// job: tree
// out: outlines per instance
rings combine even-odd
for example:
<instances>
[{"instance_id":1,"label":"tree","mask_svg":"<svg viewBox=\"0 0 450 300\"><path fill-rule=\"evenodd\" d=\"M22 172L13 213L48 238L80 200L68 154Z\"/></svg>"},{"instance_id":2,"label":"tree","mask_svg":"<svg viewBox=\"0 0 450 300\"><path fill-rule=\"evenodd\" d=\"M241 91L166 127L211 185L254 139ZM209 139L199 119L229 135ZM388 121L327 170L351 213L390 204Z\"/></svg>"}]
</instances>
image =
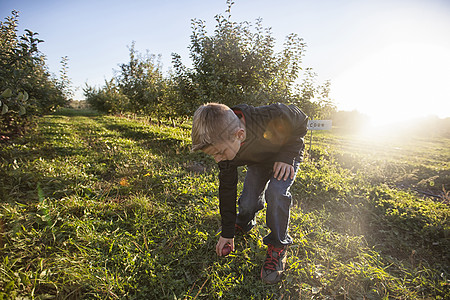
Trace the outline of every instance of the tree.
<instances>
[{"instance_id":1,"label":"tree","mask_svg":"<svg viewBox=\"0 0 450 300\"><path fill-rule=\"evenodd\" d=\"M61 66L61 68L59 72L59 78L57 81L57 86L59 90L63 93L65 100L66 98L69 102L72 98L74 93L72 87L72 82L68 74L69 67L68 63L69 59L67 56L63 56L65 57L62 57L60 62Z\"/></svg>"},{"instance_id":2,"label":"tree","mask_svg":"<svg viewBox=\"0 0 450 300\"><path fill-rule=\"evenodd\" d=\"M19 36L17 32L18 22L18 12L13 11L11 16L5 18L5 21L0 22L0 91L1 95L0 100L1 113L0 118L0 129L2 133L9 132L12 134L21 134L35 116L49 112L66 103L66 99L63 92L59 89L57 81L51 76L45 63L45 56L38 49L38 45L44 41L37 37L39 34L25 28L25 34Z\"/></svg>"},{"instance_id":3,"label":"tree","mask_svg":"<svg viewBox=\"0 0 450 300\"><path fill-rule=\"evenodd\" d=\"M213 35L208 35L204 21L196 19L192 20L192 28L191 43L189 47L193 68L188 68L183 64L181 56L175 53L172 54L173 72L167 77L163 76L159 61L147 52L144 56L135 50L135 42L130 48L130 61L121 65L114 78L117 90L129 99L127 110L136 113L141 113L159 118L164 117L190 117L198 106L206 102L218 102L231 106L242 103L261 105L277 102L297 104L311 113L313 117L329 115L334 108L329 96L330 82L320 85L316 83L316 74L309 68L305 71L306 76L300 85L296 85L301 69L302 59L306 45L298 35L292 33L286 37L283 50L275 53L275 41L269 28L264 28L259 18L254 25L248 22L236 23L231 20L231 8L234 2L227 0L226 16L217 15L215 19L217 23ZM96 98L97 107L109 110L108 99ZM88 97L96 97L101 91L88 90ZM105 106L98 105L98 100L105 101Z\"/></svg>"},{"instance_id":4,"label":"tree","mask_svg":"<svg viewBox=\"0 0 450 300\"><path fill-rule=\"evenodd\" d=\"M255 105L260 105L275 102L287 102L292 95L292 89L300 71L301 59L306 45L295 33L287 36L284 46L284 50L279 53L274 52L275 40L272 36L270 28L263 28L261 19L257 19L255 27L249 22L238 23L231 21L231 9L233 2L227 1L228 7L226 16L219 15L215 17L217 24L213 35L208 36L205 27L204 21L193 19L192 24L193 32L191 36L190 55L193 62L193 69L188 69L182 64L180 55L173 54L173 61L175 72L175 81L178 85L178 90L181 94L180 98L189 99L190 114L199 104L210 101L220 102L231 106L243 102Z\"/></svg>"},{"instance_id":5,"label":"tree","mask_svg":"<svg viewBox=\"0 0 450 300\"><path fill-rule=\"evenodd\" d=\"M329 119L336 112L336 107L329 97L331 83L328 81L321 85L316 82L317 74L310 68L306 68L302 82L296 86L295 91L287 102L294 104L302 108L302 110L311 118L318 119Z\"/></svg>"},{"instance_id":6,"label":"tree","mask_svg":"<svg viewBox=\"0 0 450 300\"><path fill-rule=\"evenodd\" d=\"M129 62L120 64L118 69L112 79L99 89L93 87L85 86L84 93L89 104L94 108L100 111L110 113L119 113L128 112L144 114L150 117L155 117L159 120L163 117L174 117L177 110L173 109L177 106L176 92L173 86L171 78L165 78L161 70L160 56L156 56L147 52L144 54L139 53L135 48L135 43L134 41L129 49Z\"/></svg>"},{"instance_id":7,"label":"tree","mask_svg":"<svg viewBox=\"0 0 450 300\"><path fill-rule=\"evenodd\" d=\"M126 112L130 102L128 97L124 95L114 79L109 80L111 81L106 81L104 86L100 88L91 87L87 85L84 89L84 93L87 102L91 107L100 112L111 113L121 113Z\"/></svg>"},{"instance_id":8,"label":"tree","mask_svg":"<svg viewBox=\"0 0 450 300\"><path fill-rule=\"evenodd\" d=\"M161 69L160 56L156 60L156 56L151 54L147 51L144 55L140 54L135 48L135 43L133 42L130 48L130 61L125 64L121 64L120 68L115 77L116 84L124 95L128 97L131 111L138 113L143 113L149 115L160 115L159 111L164 98L165 82Z\"/></svg>"}]
</instances>

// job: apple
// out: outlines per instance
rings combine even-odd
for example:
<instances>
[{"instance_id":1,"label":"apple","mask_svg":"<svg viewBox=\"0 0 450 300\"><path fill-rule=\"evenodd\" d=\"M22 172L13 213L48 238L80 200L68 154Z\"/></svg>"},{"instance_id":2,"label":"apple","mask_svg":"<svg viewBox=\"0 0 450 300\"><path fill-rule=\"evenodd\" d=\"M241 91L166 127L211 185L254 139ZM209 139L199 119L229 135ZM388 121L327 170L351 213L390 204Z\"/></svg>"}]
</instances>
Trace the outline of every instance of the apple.
<instances>
[{"instance_id":1,"label":"apple","mask_svg":"<svg viewBox=\"0 0 450 300\"><path fill-rule=\"evenodd\" d=\"M230 244L226 244L222 249L222 256L227 256L231 251L231 246Z\"/></svg>"}]
</instances>

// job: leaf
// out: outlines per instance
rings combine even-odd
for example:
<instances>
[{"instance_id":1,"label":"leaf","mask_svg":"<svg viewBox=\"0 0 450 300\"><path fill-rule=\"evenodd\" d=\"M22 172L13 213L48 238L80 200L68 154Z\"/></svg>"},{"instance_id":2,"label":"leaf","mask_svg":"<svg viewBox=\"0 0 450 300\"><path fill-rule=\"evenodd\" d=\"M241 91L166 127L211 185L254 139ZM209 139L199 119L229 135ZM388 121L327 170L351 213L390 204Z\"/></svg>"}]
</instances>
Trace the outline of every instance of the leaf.
<instances>
[{"instance_id":1,"label":"leaf","mask_svg":"<svg viewBox=\"0 0 450 300\"><path fill-rule=\"evenodd\" d=\"M2 94L1 96L4 98L8 98L12 96L12 92L11 89L7 88Z\"/></svg>"},{"instance_id":2,"label":"leaf","mask_svg":"<svg viewBox=\"0 0 450 300\"><path fill-rule=\"evenodd\" d=\"M23 100L24 96L25 95L21 92L20 91L17 97L18 100L21 101Z\"/></svg>"},{"instance_id":3,"label":"leaf","mask_svg":"<svg viewBox=\"0 0 450 300\"><path fill-rule=\"evenodd\" d=\"M5 104L3 104L2 109L1 115L2 113L2 115L7 113L8 111L8 106Z\"/></svg>"},{"instance_id":4,"label":"leaf","mask_svg":"<svg viewBox=\"0 0 450 300\"><path fill-rule=\"evenodd\" d=\"M19 111L19 116L21 116L25 114L26 114L26 110L24 106L20 106Z\"/></svg>"},{"instance_id":5,"label":"leaf","mask_svg":"<svg viewBox=\"0 0 450 300\"><path fill-rule=\"evenodd\" d=\"M29 99L29 95L25 90L24 94L24 98L23 101L27 101Z\"/></svg>"}]
</instances>

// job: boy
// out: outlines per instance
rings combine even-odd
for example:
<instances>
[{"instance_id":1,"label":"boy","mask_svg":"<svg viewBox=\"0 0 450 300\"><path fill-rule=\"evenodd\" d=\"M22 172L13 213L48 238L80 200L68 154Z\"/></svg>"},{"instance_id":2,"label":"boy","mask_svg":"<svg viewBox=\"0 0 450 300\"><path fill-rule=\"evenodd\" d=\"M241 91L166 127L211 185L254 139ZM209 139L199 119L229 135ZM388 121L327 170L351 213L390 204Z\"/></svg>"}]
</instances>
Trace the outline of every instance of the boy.
<instances>
[{"instance_id":1,"label":"boy","mask_svg":"<svg viewBox=\"0 0 450 300\"><path fill-rule=\"evenodd\" d=\"M262 240L268 247L267 256L261 270L261 279L267 283L275 283L280 280L285 266L287 246L293 243L288 233L289 213L292 199L289 189L293 182L300 162L303 158L304 140L307 130L307 116L294 105L274 104L258 107L239 105L231 109L224 104L210 103L198 108L193 117L192 137L193 151L201 150L207 154L213 156L219 167L219 201L222 229L216 248L217 255L222 256L222 250L227 243L234 251L234 238L236 230L245 233L251 230L256 224L256 214L267 202L266 223L271 232ZM236 216L236 205L238 174L237 166L248 165L242 193L238 201L239 212Z\"/></svg>"}]
</instances>

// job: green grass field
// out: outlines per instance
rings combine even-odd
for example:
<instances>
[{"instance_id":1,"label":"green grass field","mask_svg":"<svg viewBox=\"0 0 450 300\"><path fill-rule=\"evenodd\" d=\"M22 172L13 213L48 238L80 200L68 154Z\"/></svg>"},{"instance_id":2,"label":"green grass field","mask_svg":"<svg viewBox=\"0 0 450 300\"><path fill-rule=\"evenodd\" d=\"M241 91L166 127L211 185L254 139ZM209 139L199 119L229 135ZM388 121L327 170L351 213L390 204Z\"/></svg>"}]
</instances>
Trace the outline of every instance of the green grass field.
<instances>
[{"instance_id":1,"label":"green grass field","mask_svg":"<svg viewBox=\"0 0 450 300\"><path fill-rule=\"evenodd\" d=\"M292 190L296 200L291 211L290 233L296 243L289 248L287 270L284 280L276 285L264 285L258 277L266 249L261 239L267 233L264 211L259 215L258 226L249 235L236 237L236 252L224 258L217 257L214 251L220 224L217 194L218 183L215 163L203 154L190 152L190 125L184 124L175 126L150 124L142 119L130 119L100 115L87 111L65 110L41 119L37 131L13 143L0 145L0 299L446 299L450 299L449 238L450 139L431 135L427 137L399 136L363 138L333 131L314 133L311 154L302 166ZM245 176L244 167L239 176Z\"/></svg>"}]
</instances>

